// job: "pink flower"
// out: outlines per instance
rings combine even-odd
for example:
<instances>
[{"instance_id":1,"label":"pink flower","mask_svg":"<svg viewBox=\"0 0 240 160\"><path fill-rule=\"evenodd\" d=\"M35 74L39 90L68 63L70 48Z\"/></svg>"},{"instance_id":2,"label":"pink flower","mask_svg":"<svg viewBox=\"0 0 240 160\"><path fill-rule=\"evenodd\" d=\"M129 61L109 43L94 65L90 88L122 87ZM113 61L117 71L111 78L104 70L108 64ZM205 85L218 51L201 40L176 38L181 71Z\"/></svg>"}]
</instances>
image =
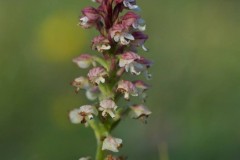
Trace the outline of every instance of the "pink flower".
<instances>
[{"instance_id":1,"label":"pink flower","mask_svg":"<svg viewBox=\"0 0 240 160\"><path fill-rule=\"evenodd\" d=\"M153 65L152 61L149 60L144 58L145 57L141 57L141 58L136 60L137 63L138 64L134 66L136 71L139 72L144 73L144 75L146 78L147 79L151 79L152 75L148 72L148 68L149 68Z\"/></svg>"},{"instance_id":2,"label":"pink flower","mask_svg":"<svg viewBox=\"0 0 240 160\"><path fill-rule=\"evenodd\" d=\"M123 0L123 3L125 7L130 9L131 10L135 10L136 11L140 10L139 6L137 4L136 6L136 1L134 0Z\"/></svg>"},{"instance_id":3,"label":"pink flower","mask_svg":"<svg viewBox=\"0 0 240 160\"><path fill-rule=\"evenodd\" d=\"M118 85L117 90L118 91L124 94L124 98L127 100L129 100L129 96L131 95L132 96L138 96L137 90L136 89L133 83L129 81L124 80L120 80L122 81L119 81Z\"/></svg>"},{"instance_id":4,"label":"pink flower","mask_svg":"<svg viewBox=\"0 0 240 160\"><path fill-rule=\"evenodd\" d=\"M135 29L137 29L141 31L144 31L146 29L146 25L143 23L145 23L143 19L140 18L140 16L133 12L127 12L122 18L122 24L125 26L130 26L128 27L132 26Z\"/></svg>"},{"instance_id":5,"label":"pink flower","mask_svg":"<svg viewBox=\"0 0 240 160\"><path fill-rule=\"evenodd\" d=\"M122 24L117 24L115 25L111 28L110 33L111 38L113 38L115 42L119 42L123 45L127 45L131 42L129 41L133 41L134 39L133 35L129 33L126 27Z\"/></svg>"},{"instance_id":6,"label":"pink flower","mask_svg":"<svg viewBox=\"0 0 240 160\"><path fill-rule=\"evenodd\" d=\"M84 105L77 109L75 109L71 111L70 110L69 117L71 122L75 124L83 123L84 125L87 121L86 117L87 118L91 120L92 118L93 120L93 115L97 116L98 115L98 111L97 110L94 106L88 105Z\"/></svg>"},{"instance_id":7,"label":"pink flower","mask_svg":"<svg viewBox=\"0 0 240 160\"><path fill-rule=\"evenodd\" d=\"M113 136L109 136L105 138L103 142L102 149L103 150L109 150L113 152L118 152L120 147L122 146L122 139L111 137Z\"/></svg>"},{"instance_id":8,"label":"pink flower","mask_svg":"<svg viewBox=\"0 0 240 160\"><path fill-rule=\"evenodd\" d=\"M113 119L115 116L114 111L116 110L118 106L117 107L114 101L110 99L105 99L107 100L102 100L100 103L100 105L99 110L102 111L102 116L105 117L107 116L108 113Z\"/></svg>"},{"instance_id":9,"label":"pink flower","mask_svg":"<svg viewBox=\"0 0 240 160\"><path fill-rule=\"evenodd\" d=\"M135 61L141 58L140 57L140 56L133 52L129 51L130 52L126 52L121 55L120 54L119 66L121 67L125 67L126 72L130 71L130 73L138 75L142 72L140 72L136 71L135 68L136 63Z\"/></svg>"},{"instance_id":10,"label":"pink flower","mask_svg":"<svg viewBox=\"0 0 240 160\"><path fill-rule=\"evenodd\" d=\"M103 52L104 50L108 50L112 47L109 45L109 40L105 38L106 37L100 35L100 36L95 37L92 42L92 48L98 50L99 52Z\"/></svg>"},{"instance_id":11,"label":"pink flower","mask_svg":"<svg viewBox=\"0 0 240 160\"><path fill-rule=\"evenodd\" d=\"M139 93L141 93L149 89L149 85L140 80L137 80L132 83L136 86L135 87L139 90Z\"/></svg>"},{"instance_id":12,"label":"pink flower","mask_svg":"<svg viewBox=\"0 0 240 160\"><path fill-rule=\"evenodd\" d=\"M82 12L83 16L80 18L80 22L79 25L80 25L84 28L89 28L91 27L97 23L97 20L99 20L100 16L97 10L98 9L96 9L92 7L87 7L85 8L84 8Z\"/></svg>"},{"instance_id":13,"label":"pink flower","mask_svg":"<svg viewBox=\"0 0 240 160\"><path fill-rule=\"evenodd\" d=\"M140 10L139 6L136 5L136 1L134 0L115 0L116 4L123 3L124 7L128 8L128 9L137 11Z\"/></svg>"},{"instance_id":14,"label":"pink flower","mask_svg":"<svg viewBox=\"0 0 240 160\"><path fill-rule=\"evenodd\" d=\"M101 83L105 83L105 79L107 76L108 75L106 71L103 67L97 67L93 68L89 71L88 76L89 79L92 83L97 85Z\"/></svg>"},{"instance_id":15,"label":"pink flower","mask_svg":"<svg viewBox=\"0 0 240 160\"><path fill-rule=\"evenodd\" d=\"M144 92L149 89L149 85L140 80L137 80L132 83L135 85L135 86L138 92L138 93L141 97L144 103L146 100L147 96L148 95Z\"/></svg>"},{"instance_id":16,"label":"pink flower","mask_svg":"<svg viewBox=\"0 0 240 160\"><path fill-rule=\"evenodd\" d=\"M145 42L148 38L148 36L141 32L137 31L138 32L133 32L132 35L134 36L134 40L131 44L134 49L137 49L134 47L138 47L141 46L144 51L148 51L148 50L144 45Z\"/></svg>"},{"instance_id":17,"label":"pink flower","mask_svg":"<svg viewBox=\"0 0 240 160\"><path fill-rule=\"evenodd\" d=\"M77 64L79 67L84 69L87 68L92 64L94 66L96 66L96 63L91 55L87 54L81 54L81 55L73 59L73 62Z\"/></svg>"},{"instance_id":18,"label":"pink flower","mask_svg":"<svg viewBox=\"0 0 240 160\"><path fill-rule=\"evenodd\" d=\"M97 99L100 93L100 91L98 87L96 86L95 86L88 88L86 91L86 96L89 100L93 101L93 100Z\"/></svg>"},{"instance_id":19,"label":"pink flower","mask_svg":"<svg viewBox=\"0 0 240 160\"><path fill-rule=\"evenodd\" d=\"M146 122L146 118L152 113L146 106L142 105L134 105L130 107L132 111L131 114L130 112L132 118L136 119L140 119L144 121L145 122Z\"/></svg>"},{"instance_id":20,"label":"pink flower","mask_svg":"<svg viewBox=\"0 0 240 160\"><path fill-rule=\"evenodd\" d=\"M89 82L87 78L80 76L80 77L73 79L75 80L71 83L72 85L72 86L76 87L75 93L76 91L76 93L81 89L88 89L89 87Z\"/></svg>"}]
</instances>

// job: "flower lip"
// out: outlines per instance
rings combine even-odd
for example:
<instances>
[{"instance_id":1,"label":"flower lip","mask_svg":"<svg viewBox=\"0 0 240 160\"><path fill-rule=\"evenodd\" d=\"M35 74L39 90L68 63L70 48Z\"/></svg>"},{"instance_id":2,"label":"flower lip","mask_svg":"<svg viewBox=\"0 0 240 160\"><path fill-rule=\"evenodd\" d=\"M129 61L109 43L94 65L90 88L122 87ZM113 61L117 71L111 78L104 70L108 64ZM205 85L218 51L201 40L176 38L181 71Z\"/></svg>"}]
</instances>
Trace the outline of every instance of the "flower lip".
<instances>
[{"instance_id":1,"label":"flower lip","mask_svg":"<svg viewBox=\"0 0 240 160\"><path fill-rule=\"evenodd\" d=\"M102 150L109 150L113 152L119 152L119 149L122 145L122 139L111 137L113 136L108 136L104 139L102 147Z\"/></svg>"},{"instance_id":2,"label":"flower lip","mask_svg":"<svg viewBox=\"0 0 240 160\"><path fill-rule=\"evenodd\" d=\"M146 106L142 105L134 105L130 107L132 110L132 118L138 119L141 118L146 118L152 113Z\"/></svg>"},{"instance_id":3,"label":"flower lip","mask_svg":"<svg viewBox=\"0 0 240 160\"><path fill-rule=\"evenodd\" d=\"M88 74L89 81L96 85L100 84L101 83L105 83L105 79L108 75L106 71L103 67L95 67L91 69Z\"/></svg>"},{"instance_id":4,"label":"flower lip","mask_svg":"<svg viewBox=\"0 0 240 160\"><path fill-rule=\"evenodd\" d=\"M103 36L99 35L101 36L97 36L93 39L92 44L92 49L95 49L99 51L100 52L104 52L102 51L107 50L111 49L111 47L109 43L110 43L108 39Z\"/></svg>"},{"instance_id":5,"label":"flower lip","mask_svg":"<svg viewBox=\"0 0 240 160\"><path fill-rule=\"evenodd\" d=\"M129 51L130 52L126 52L119 56L119 65L120 67L124 67L127 73L130 70L131 73L137 75L138 75L142 72L138 72L135 68L135 66L138 64L134 61L138 61L136 60L140 59L140 56L133 52Z\"/></svg>"},{"instance_id":6,"label":"flower lip","mask_svg":"<svg viewBox=\"0 0 240 160\"><path fill-rule=\"evenodd\" d=\"M117 89L117 91L124 94L124 98L127 100L129 100L129 95L136 96L138 96L137 90L136 89L132 82L124 80L120 80L122 81L119 81Z\"/></svg>"},{"instance_id":7,"label":"flower lip","mask_svg":"<svg viewBox=\"0 0 240 160\"><path fill-rule=\"evenodd\" d=\"M69 112L69 117L72 123L76 124L83 123L81 124L86 124L87 121L86 118L92 119L93 117L93 115L98 115L98 111L97 110L94 106L88 105L84 105L77 109L75 109Z\"/></svg>"},{"instance_id":8,"label":"flower lip","mask_svg":"<svg viewBox=\"0 0 240 160\"><path fill-rule=\"evenodd\" d=\"M115 24L110 30L109 34L112 39L116 42L120 42L123 45L127 45L132 41L134 40L134 36L130 33L128 31L128 27L123 25L124 24Z\"/></svg>"},{"instance_id":9,"label":"flower lip","mask_svg":"<svg viewBox=\"0 0 240 160\"><path fill-rule=\"evenodd\" d=\"M144 51L148 51L148 50L144 45L144 44L148 38L149 37L145 34L139 31L135 31L137 32L133 32L132 35L133 35L135 40L133 41L132 41L131 45L137 47L141 46Z\"/></svg>"},{"instance_id":10,"label":"flower lip","mask_svg":"<svg viewBox=\"0 0 240 160\"><path fill-rule=\"evenodd\" d=\"M141 58L137 60L136 61L141 64L146 66L146 68L150 68L153 64L153 62L152 61L147 59L143 57L139 57Z\"/></svg>"},{"instance_id":11,"label":"flower lip","mask_svg":"<svg viewBox=\"0 0 240 160\"><path fill-rule=\"evenodd\" d=\"M74 81L70 84L75 87L76 87L75 93L76 92L77 94L79 90L82 89L88 89L90 85L89 86L89 82L88 79L82 76L79 77L74 79Z\"/></svg>"},{"instance_id":12,"label":"flower lip","mask_svg":"<svg viewBox=\"0 0 240 160\"><path fill-rule=\"evenodd\" d=\"M136 1L134 0L123 0L123 3L125 7L130 9L133 10L138 11L141 9L136 5Z\"/></svg>"},{"instance_id":13,"label":"flower lip","mask_svg":"<svg viewBox=\"0 0 240 160\"><path fill-rule=\"evenodd\" d=\"M77 64L79 67L84 69L87 68L92 64L94 66L96 66L96 63L91 55L87 54L81 54L81 55L73 59L73 62Z\"/></svg>"},{"instance_id":14,"label":"flower lip","mask_svg":"<svg viewBox=\"0 0 240 160\"><path fill-rule=\"evenodd\" d=\"M106 100L102 100L100 103L100 105L99 110L102 111L102 116L105 117L107 116L108 113L112 118L115 118L115 114L113 113L117 108L118 107L113 100L109 99L105 99Z\"/></svg>"},{"instance_id":15,"label":"flower lip","mask_svg":"<svg viewBox=\"0 0 240 160\"><path fill-rule=\"evenodd\" d=\"M87 89L86 93L86 97L90 100L93 101L98 98L98 97L100 93L100 91L98 87L96 86L94 86L92 87L88 89Z\"/></svg>"},{"instance_id":16,"label":"flower lip","mask_svg":"<svg viewBox=\"0 0 240 160\"><path fill-rule=\"evenodd\" d=\"M132 83L134 84L136 88L142 89L144 91L148 89L149 89L150 86L144 82L140 80L137 80Z\"/></svg>"}]
</instances>

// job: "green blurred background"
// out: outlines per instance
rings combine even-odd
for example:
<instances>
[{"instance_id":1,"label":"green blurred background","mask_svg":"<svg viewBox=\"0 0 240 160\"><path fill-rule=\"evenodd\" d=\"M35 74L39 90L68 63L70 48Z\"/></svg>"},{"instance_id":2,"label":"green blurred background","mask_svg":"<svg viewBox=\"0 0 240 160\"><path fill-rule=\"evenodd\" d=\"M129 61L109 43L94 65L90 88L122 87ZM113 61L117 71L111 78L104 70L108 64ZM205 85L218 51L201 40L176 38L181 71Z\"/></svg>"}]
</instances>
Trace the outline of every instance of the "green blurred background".
<instances>
[{"instance_id":1,"label":"green blurred background","mask_svg":"<svg viewBox=\"0 0 240 160\"><path fill-rule=\"evenodd\" d=\"M240 65L240 0L138 0L142 10L141 14L148 24L147 31L151 39L145 44L150 49L150 53L141 53L154 60L154 66L151 70L154 79L149 83L153 86L149 92L148 106L153 112L146 125L134 120L126 119L113 134L124 139L124 146L121 153L129 156L129 160L240 160L240 154ZM0 122L0 160L75 160L82 156L95 154L95 141L91 129L87 129L82 126L70 124L67 115L69 110L87 103L83 93L76 95L69 83L74 78L85 73L80 70L71 62L72 58L82 53L96 53L90 50L90 40L97 33L92 30L83 30L77 26L81 8L93 4L88 0L43 0L39 1L21 0L0 0L0 107L1 111Z\"/></svg>"}]
</instances>

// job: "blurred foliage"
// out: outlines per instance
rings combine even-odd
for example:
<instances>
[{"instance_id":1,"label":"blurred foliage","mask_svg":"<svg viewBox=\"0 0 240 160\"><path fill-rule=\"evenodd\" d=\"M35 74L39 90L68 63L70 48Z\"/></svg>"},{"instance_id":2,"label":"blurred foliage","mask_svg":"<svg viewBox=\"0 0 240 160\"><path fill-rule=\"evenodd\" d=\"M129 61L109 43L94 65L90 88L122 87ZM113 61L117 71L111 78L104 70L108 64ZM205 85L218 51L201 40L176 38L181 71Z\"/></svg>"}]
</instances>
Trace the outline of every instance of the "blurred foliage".
<instances>
[{"instance_id":1,"label":"blurred foliage","mask_svg":"<svg viewBox=\"0 0 240 160\"><path fill-rule=\"evenodd\" d=\"M146 45L151 49L145 56L154 60L155 65L151 70L154 79L149 82L153 86L149 93L148 105L153 112L146 125L134 120L126 119L113 134L124 139L124 146L121 153L129 156L129 160L239 160L240 134L239 116L240 112L240 65L238 61L240 57L240 17L240 0L152 0L144 1L138 0L142 10L141 14L148 24L147 32L151 38ZM95 53L89 48L92 37L96 34L91 30L83 30L77 26L80 10L85 6L91 5L90 1L77 0L69 1L48 0L36 1L24 0L20 1L12 0L0 0L0 107L1 111L0 122L0 146L1 160L56 160L77 159L82 156L95 154L95 142L92 131L81 126L70 124L67 115L69 110L87 103L83 93L76 95L73 88L68 84L72 79L83 74L70 60L81 53Z\"/></svg>"}]
</instances>

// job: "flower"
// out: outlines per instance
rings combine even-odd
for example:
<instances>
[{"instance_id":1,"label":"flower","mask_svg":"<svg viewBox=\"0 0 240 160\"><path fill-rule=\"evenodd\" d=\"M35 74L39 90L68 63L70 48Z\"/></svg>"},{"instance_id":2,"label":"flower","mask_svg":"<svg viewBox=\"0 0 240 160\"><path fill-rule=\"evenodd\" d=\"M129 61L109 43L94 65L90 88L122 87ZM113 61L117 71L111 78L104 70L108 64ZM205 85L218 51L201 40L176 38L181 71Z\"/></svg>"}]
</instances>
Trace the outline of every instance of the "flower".
<instances>
[{"instance_id":1,"label":"flower","mask_svg":"<svg viewBox=\"0 0 240 160\"><path fill-rule=\"evenodd\" d=\"M100 35L100 36L95 37L92 42L92 48L98 50L99 52L103 52L104 50L108 50L112 47L109 45L109 40L105 38L106 37Z\"/></svg>"},{"instance_id":2,"label":"flower","mask_svg":"<svg viewBox=\"0 0 240 160\"><path fill-rule=\"evenodd\" d=\"M136 50L136 46L137 47L141 46L144 51L148 51L148 50L144 45L145 42L148 38L148 36L143 33L139 31L135 31L137 32L133 32L132 34L134 37L134 41L131 42L132 49Z\"/></svg>"},{"instance_id":3,"label":"flower","mask_svg":"<svg viewBox=\"0 0 240 160\"><path fill-rule=\"evenodd\" d=\"M146 106L142 105L134 105L130 107L132 111L131 113L131 117L135 119L140 119L144 120L152 113Z\"/></svg>"},{"instance_id":4,"label":"flower","mask_svg":"<svg viewBox=\"0 0 240 160\"><path fill-rule=\"evenodd\" d=\"M89 71L88 76L89 79L92 83L97 85L101 83L105 83L105 79L108 74L107 74L106 70L102 67L97 67L93 68Z\"/></svg>"},{"instance_id":5,"label":"flower","mask_svg":"<svg viewBox=\"0 0 240 160\"><path fill-rule=\"evenodd\" d=\"M137 80L133 82L133 83L137 89L138 90L138 94L139 92L140 94L147 90L148 88L149 90L149 85L140 80Z\"/></svg>"},{"instance_id":6,"label":"flower","mask_svg":"<svg viewBox=\"0 0 240 160\"><path fill-rule=\"evenodd\" d=\"M74 79L75 80L71 83L72 85L72 86L76 87L75 93L76 91L76 93L81 89L88 89L89 87L89 83L88 79L82 76L79 77Z\"/></svg>"},{"instance_id":7,"label":"flower","mask_svg":"<svg viewBox=\"0 0 240 160\"><path fill-rule=\"evenodd\" d=\"M91 160L91 157L83 157L78 160Z\"/></svg>"},{"instance_id":8,"label":"flower","mask_svg":"<svg viewBox=\"0 0 240 160\"><path fill-rule=\"evenodd\" d=\"M137 80L133 82L133 83L137 89L139 96L140 94L143 101L144 103L146 100L147 96L148 95L144 92L149 89L149 85L140 80Z\"/></svg>"},{"instance_id":9,"label":"flower","mask_svg":"<svg viewBox=\"0 0 240 160\"><path fill-rule=\"evenodd\" d=\"M100 17L98 12L97 9L96 9L92 7L87 7L83 9L82 12L83 15L85 15L80 18L80 22L79 25L80 25L84 28L89 28L96 24L97 22Z\"/></svg>"},{"instance_id":10,"label":"flower","mask_svg":"<svg viewBox=\"0 0 240 160\"><path fill-rule=\"evenodd\" d=\"M103 150L109 150L113 152L118 152L120 147L121 147L122 143L122 139L111 137L113 136L109 136L105 138L103 142L102 149Z\"/></svg>"},{"instance_id":11,"label":"flower","mask_svg":"<svg viewBox=\"0 0 240 160\"><path fill-rule=\"evenodd\" d=\"M133 83L129 81L124 80L120 80L122 81L119 81L118 85L117 90L118 91L124 94L124 98L127 100L129 100L129 95L135 96L139 96L138 95L137 91Z\"/></svg>"},{"instance_id":12,"label":"flower","mask_svg":"<svg viewBox=\"0 0 240 160\"><path fill-rule=\"evenodd\" d=\"M133 52L129 51L130 52L126 52L121 55L120 54L119 62L119 66L121 67L125 67L126 72L128 72L130 70L131 73L134 74L139 75L141 72L136 71L135 68L136 62L134 62L138 59L140 59L140 56Z\"/></svg>"},{"instance_id":13,"label":"flower","mask_svg":"<svg viewBox=\"0 0 240 160\"><path fill-rule=\"evenodd\" d=\"M98 111L97 110L94 106L88 105L84 105L77 109L75 109L71 111L70 110L69 117L71 122L75 124L83 123L84 125L87 121L86 120L86 118L91 119L93 119L93 115L97 116L98 115Z\"/></svg>"},{"instance_id":14,"label":"flower","mask_svg":"<svg viewBox=\"0 0 240 160\"><path fill-rule=\"evenodd\" d=\"M94 66L96 66L96 63L91 55L87 54L81 54L81 55L73 59L73 62L77 64L79 67L84 69L87 68L92 64Z\"/></svg>"},{"instance_id":15,"label":"flower","mask_svg":"<svg viewBox=\"0 0 240 160\"><path fill-rule=\"evenodd\" d=\"M134 0L123 0L123 3L125 7L130 9L133 10L137 11L140 10L139 6L136 5L136 1Z\"/></svg>"},{"instance_id":16,"label":"flower","mask_svg":"<svg viewBox=\"0 0 240 160\"><path fill-rule=\"evenodd\" d=\"M111 38L113 38L115 42L119 42L123 45L127 45L131 42L129 41L133 41L134 39L133 35L129 33L128 32L127 28L122 24L117 24L115 25L111 28L110 33Z\"/></svg>"},{"instance_id":17,"label":"flower","mask_svg":"<svg viewBox=\"0 0 240 160\"><path fill-rule=\"evenodd\" d=\"M86 90L86 96L89 100L93 101L93 100L97 99L100 93L99 88L96 86L94 86Z\"/></svg>"},{"instance_id":18,"label":"flower","mask_svg":"<svg viewBox=\"0 0 240 160\"><path fill-rule=\"evenodd\" d=\"M152 78L152 75L148 72L148 68L150 68L153 64L153 62L143 57L142 57L139 59L135 61L139 64L137 65L135 65L135 69L139 72L144 72L144 75L148 80Z\"/></svg>"},{"instance_id":19,"label":"flower","mask_svg":"<svg viewBox=\"0 0 240 160\"><path fill-rule=\"evenodd\" d=\"M107 100L102 100L100 103L100 105L99 110L102 111L102 116L105 117L107 116L108 113L113 119L115 116L115 114L113 112L117 109L118 105L117 107L114 101L110 99L105 99Z\"/></svg>"},{"instance_id":20,"label":"flower","mask_svg":"<svg viewBox=\"0 0 240 160\"><path fill-rule=\"evenodd\" d=\"M140 17L140 16L133 12L127 12L122 18L122 24L125 26L131 26L135 29L137 29L141 31L144 31L146 28L145 21L141 18Z\"/></svg>"}]
</instances>

